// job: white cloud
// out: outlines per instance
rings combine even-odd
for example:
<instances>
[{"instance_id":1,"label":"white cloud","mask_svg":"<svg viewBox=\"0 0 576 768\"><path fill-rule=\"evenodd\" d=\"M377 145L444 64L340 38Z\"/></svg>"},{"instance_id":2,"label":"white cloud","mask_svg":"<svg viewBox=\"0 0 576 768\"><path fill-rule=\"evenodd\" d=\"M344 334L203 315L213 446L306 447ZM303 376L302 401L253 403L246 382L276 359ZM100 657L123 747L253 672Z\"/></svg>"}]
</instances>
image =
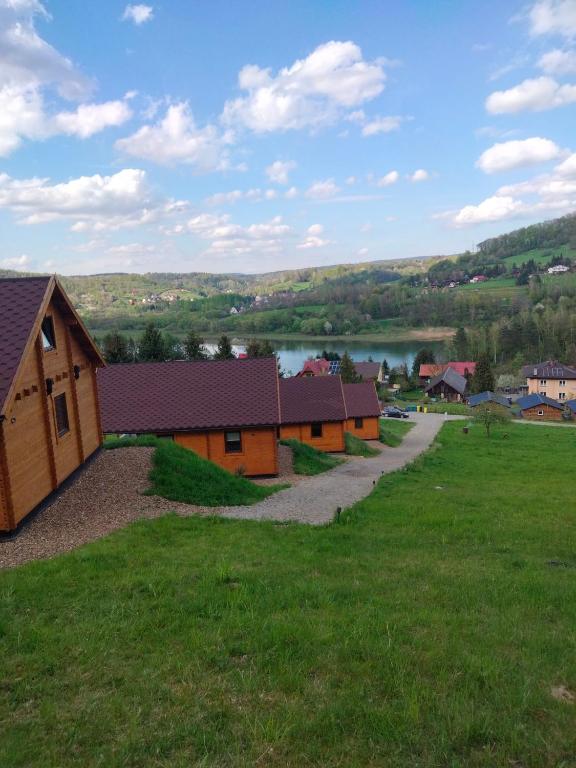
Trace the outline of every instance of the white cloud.
<instances>
[{"instance_id":1,"label":"white cloud","mask_svg":"<svg viewBox=\"0 0 576 768\"><path fill-rule=\"evenodd\" d=\"M125 169L111 176L83 176L63 183L50 184L48 179L34 178L20 180L12 179L6 174L0 174L0 208L7 208L15 213L20 223L29 225L61 220L70 222L72 231L79 232L112 230L145 225L179 213L186 207L186 203L170 200L157 200L150 192L144 170Z\"/></svg>"},{"instance_id":2,"label":"white cloud","mask_svg":"<svg viewBox=\"0 0 576 768\"><path fill-rule=\"evenodd\" d=\"M278 161L280 160L274 162L265 169L267 175L270 181L273 183L281 185L287 185L289 182L289 173L296 167L296 163L292 161Z\"/></svg>"},{"instance_id":3,"label":"white cloud","mask_svg":"<svg viewBox=\"0 0 576 768\"><path fill-rule=\"evenodd\" d=\"M548 74L557 75L576 74L576 51L555 49L542 55L538 61L538 65L542 70Z\"/></svg>"},{"instance_id":4,"label":"white cloud","mask_svg":"<svg viewBox=\"0 0 576 768\"><path fill-rule=\"evenodd\" d=\"M576 153L573 153L555 168L555 171L561 176L568 176L576 178Z\"/></svg>"},{"instance_id":5,"label":"white cloud","mask_svg":"<svg viewBox=\"0 0 576 768\"><path fill-rule=\"evenodd\" d=\"M306 238L296 246L300 250L306 250L310 249L321 248L331 244L331 242L321 237L324 231L323 225L319 224L312 224L306 231Z\"/></svg>"},{"instance_id":6,"label":"white cloud","mask_svg":"<svg viewBox=\"0 0 576 768\"><path fill-rule=\"evenodd\" d=\"M542 76L538 78L525 80L517 86L507 90L494 92L487 97L486 104L487 111L494 114L514 113L527 110L532 111L543 111L576 102L576 85L568 84L561 85L551 77Z\"/></svg>"},{"instance_id":7,"label":"white cloud","mask_svg":"<svg viewBox=\"0 0 576 768\"><path fill-rule=\"evenodd\" d=\"M385 187L394 184L398 181L400 176L398 171L394 170L386 174L382 177L377 180L376 185L379 187Z\"/></svg>"},{"instance_id":8,"label":"white cloud","mask_svg":"<svg viewBox=\"0 0 576 768\"><path fill-rule=\"evenodd\" d=\"M364 124L362 131L363 136L367 137L383 133L388 133L399 130L403 122L407 120L408 118L400 116L387 116L385 117L377 117Z\"/></svg>"},{"instance_id":9,"label":"white cloud","mask_svg":"<svg viewBox=\"0 0 576 768\"><path fill-rule=\"evenodd\" d=\"M363 247L358 250L356 255L359 257L364 257L368 255L369 251L370 250L366 247Z\"/></svg>"},{"instance_id":10,"label":"white cloud","mask_svg":"<svg viewBox=\"0 0 576 768\"><path fill-rule=\"evenodd\" d=\"M143 126L132 135L116 142L115 147L125 154L159 164L169 166L181 163L193 166L197 171L204 172L224 169L229 167L227 146L233 141L230 133L222 133L214 126L208 125L203 128L197 127L187 103L182 102L169 107L164 117L156 124Z\"/></svg>"},{"instance_id":11,"label":"white cloud","mask_svg":"<svg viewBox=\"0 0 576 768\"><path fill-rule=\"evenodd\" d=\"M273 75L270 69L263 69L255 65L244 66L239 75L239 88L248 93L225 104L223 115L224 122L233 125L239 124L255 132L260 133L308 128L314 129L334 122L348 110L373 99L382 92L386 76L382 60L365 61L360 48L352 42L331 41L317 47L310 55Z\"/></svg>"},{"instance_id":12,"label":"white cloud","mask_svg":"<svg viewBox=\"0 0 576 768\"><path fill-rule=\"evenodd\" d=\"M284 197L287 199L292 199L296 198L299 194L297 187L293 186L292 185L285 193Z\"/></svg>"},{"instance_id":13,"label":"white cloud","mask_svg":"<svg viewBox=\"0 0 576 768\"><path fill-rule=\"evenodd\" d=\"M117 100L98 104L82 104L74 112L62 112L56 115L52 122L55 132L78 136L80 138L87 138L108 127L121 125L132 117L132 111L124 101Z\"/></svg>"},{"instance_id":14,"label":"white cloud","mask_svg":"<svg viewBox=\"0 0 576 768\"><path fill-rule=\"evenodd\" d=\"M153 7L142 4L130 4L126 6L121 20L131 20L135 25L140 25L153 19Z\"/></svg>"},{"instance_id":15,"label":"white cloud","mask_svg":"<svg viewBox=\"0 0 576 768\"><path fill-rule=\"evenodd\" d=\"M25 268L30 265L30 257L25 254L20 255L22 256L14 257L9 257L4 259L0 261L0 266L6 269L14 269L16 270Z\"/></svg>"},{"instance_id":16,"label":"white cloud","mask_svg":"<svg viewBox=\"0 0 576 768\"><path fill-rule=\"evenodd\" d=\"M478 205L468 205L463 208L453 216L452 221L456 227L474 224L497 221L510 218L520 210L522 204L510 196L502 196L496 195L485 200Z\"/></svg>"},{"instance_id":17,"label":"white cloud","mask_svg":"<svg viewBox=\"0 0 576 768\"><path fill-rule=\"evenodd\" d=\"M576 37L576 3L572 0L538 0L529 11L530 33L535 36L546 35L560 35L569 38Z\"/></svg>"},{"instance_id":18,"label":"white cloud","mask_svg":"<svg viewBox=\"0 0 576 768\"><path fill-rule=\"evenodd\" d=\"M324 228L323 225L319 224L314 224L310 226L309 226L307 230L307 234L309 235L313 235L315 236L320 235L324 232Z\"/></svg>"},{"instance_id":19,"label":"white cloud","mask_svg":"<svg viewBox=\"0 0 576 768\"><path fill-rule=\"evenodd\" d=\"M545 162L558 158L562 150L551 140L539 137L534 137L523 140L515 140L501 143L497 143L482 153L476 164L484 172L490 174Z\"/></svg>"},{"instance_id":20,"label":"white cloud","mask_svg":"<svg viewBox=\"0 0 576 768\"><path fill-rule=\"evenodd\" d=\"M429 172L424 169L417 169L409 176L409 180L415 183L421 182L425 181L429 179Z\"/></svg>"},{"instance_id":21,"label":"white cloud","mask_svg":"<svg viewBox=\"0 0 576 768\"><path fill-rule=\"evenodd\" d=\"M305 194L306 197L310 199L327 199L335 196L340 190L333 179L328 179L326 180L314 182L308 189Z\"/></svg>"},{"instance_id":22,"label":"white cloud","mask_svg":"<svg viewBox=\"0 0 576 768\"><path fill-rule=\"evenodd\" d=\"M273 200L277 198L278 194L275 189L268 189L252 188L247 190L241 190L237 189L229 192L216 193L206 198L205 203L212 206L224 205L229 204L233 204L241 200L245 200L253 202L260 202L264 200Z\"/></svg>"}]
</instances>

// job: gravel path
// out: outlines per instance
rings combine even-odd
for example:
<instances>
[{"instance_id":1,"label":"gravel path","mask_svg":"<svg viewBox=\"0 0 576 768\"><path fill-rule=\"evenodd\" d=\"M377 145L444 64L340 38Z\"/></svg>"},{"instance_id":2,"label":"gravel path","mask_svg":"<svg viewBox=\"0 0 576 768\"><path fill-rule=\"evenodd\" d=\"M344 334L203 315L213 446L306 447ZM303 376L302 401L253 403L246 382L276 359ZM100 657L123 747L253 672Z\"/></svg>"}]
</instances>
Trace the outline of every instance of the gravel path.
<instances>
[{"instance_id":1,"label":"gravel path","mask_svg":"<svg viewBox=\"0 0 576 768\"><path fill-rule=\"evenodd\" d=\"M255 520L291 521L319 525L331 522L338 507L345 509L369 494L380 475L400 469L429 447L446 418L437 414L414 414L411 419L415 424L398 448L384 447L380 455L369 459L351 458L331 471L312 477L292 476L291 461L285 450L281 450L282 480L293 482L292 486L252 506L213 508L200 507L169 501L160 497L141 495L147 488L153 448L136 447L101 452L53 502L41 511L12 539L0 540L0 567L10 567L34 560L54 556L101 537L138 519L158 517L172 511L184 516L196 514Z\"/></svg>"}]
</instances>

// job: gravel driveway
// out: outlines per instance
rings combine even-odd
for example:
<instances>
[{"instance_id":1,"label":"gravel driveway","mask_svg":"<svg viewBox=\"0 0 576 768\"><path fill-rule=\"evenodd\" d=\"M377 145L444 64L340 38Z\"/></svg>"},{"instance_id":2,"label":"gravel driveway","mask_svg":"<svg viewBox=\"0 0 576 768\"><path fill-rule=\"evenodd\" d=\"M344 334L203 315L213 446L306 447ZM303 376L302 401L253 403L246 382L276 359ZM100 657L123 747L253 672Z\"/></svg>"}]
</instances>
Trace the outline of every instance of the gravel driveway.
<instances>
[{"instance_id":1,"label":"gravel driveway","mask_svg":"<svg viewBox=\"0 0 576 768\"><path fill-rule=\"evenodd\" d=\"M332 520L338 507L345 509L368 495L381 475L402 468L429 447L446 418L441 414L413 414L412 421L416 424L397 448L384 447L380 455L369 459L351 458L327 473L311 477L294 476L288 479L297 483L252 506L213 508L200 507L169 501L160 497L141 495L147 487L153 449L140 447L101 452L55 500L28 523L14 539L0 540L0 567L12 567L32 560L49 557L75 548L141 518L153 518L172 512L185 516L195 514L254 520L292 521L317 525L326 524Z\"/></svg>"}]
</instances>

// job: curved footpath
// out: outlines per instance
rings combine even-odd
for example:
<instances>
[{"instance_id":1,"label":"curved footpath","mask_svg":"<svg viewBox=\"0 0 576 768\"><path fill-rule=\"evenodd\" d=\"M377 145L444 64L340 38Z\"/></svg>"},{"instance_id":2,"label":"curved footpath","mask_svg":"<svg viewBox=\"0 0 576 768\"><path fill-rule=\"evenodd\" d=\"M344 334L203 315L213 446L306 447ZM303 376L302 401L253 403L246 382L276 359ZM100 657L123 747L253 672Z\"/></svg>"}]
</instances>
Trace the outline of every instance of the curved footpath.
<instances>
[{"instance_id":1,"label":"curved footpath","mask_svg":"<svg viewBox=\"0 0 576 768\"><path fill-rule=\"evenodd\" d=\"M457 418L434 414L415 414L410 418L414 425L399 447L392 448L384 447L380 455L372 458L350 458L341 465L323 474L311 477L299 477L296 484L252 506L211 508L193 506L143 494L149 484L148 479L153 452L152 448L133 447L115 451L103 451L48 505L29 521L15 537L0 541L0 567L12 567L29 561L53 556L97 539L138 519L153 518L172 512L182 516L197 515L215 515L237 519L287 521L318 525L329 523L334 517L338 507L345 509L368 495L380 476L402 468L428 448L446 419Z\"/></svg>"},{"instance_id":2,"label":"curved footpath","mask_svg":"<svg viewBox=\"0 0 576 768\"><path fill-rule=\"evenodd\" d=\"M440 414L411 414L411 421L415 424L404 438L400 446L393 448L384 446L380 456L368 458L349 458L341 465L326 473L303 479L296 485L277 493L261 502L248 507L230 507L219 509L218 514L224 517L257 520L291 521L316 525L326 524L333 520L338 507L344 510L367 496L380 476L401 469L412 461L430 446L444 422L448 420L460 420L460 416L453 417Z\"/></svg>"}]
</instances>

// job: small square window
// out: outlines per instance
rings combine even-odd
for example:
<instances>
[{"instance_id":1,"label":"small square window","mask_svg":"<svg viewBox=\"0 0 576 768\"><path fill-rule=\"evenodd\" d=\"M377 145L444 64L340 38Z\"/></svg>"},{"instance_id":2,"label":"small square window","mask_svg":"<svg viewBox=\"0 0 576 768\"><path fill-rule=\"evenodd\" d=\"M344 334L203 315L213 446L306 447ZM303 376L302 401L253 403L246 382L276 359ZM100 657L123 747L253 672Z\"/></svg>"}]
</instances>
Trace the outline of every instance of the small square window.
<instances>
[{"instance_id":1,"label":"small square window","mask_svg":"<svg viewBox=\"0 0 576 768\"><path fill-rule=\"evenodd\" d=\"M544 411L542 410L538 410L538 416L544 416Z\"/></svg>"},{"instance_id":2,"label":"small square window","mask_svg":"<svg viewBox=\"0 0 576 768\"><path fill-rule=\"evenodd\" d=\"M58 436L61 437L69 432L69 422L66 399L65 393L54 397L54 404L56 423L56 427Z\"/></svg>"},{"instance_id":3,"label":"small square window","mask_svg":"<svg viewBox=\"0 0 576 768\"><path fill-rule=\"evenodd\" d=\"M543 396L546 396L546 392L544 391L540 391L540 393L539 394Z\"/></svg>"},{"instance_id":4,"label":"small square window","mask_svg":"<svg viewBox=\"0 0 576 768\"><path fill-rule=\"evenodd\" d=\"M559 386L561 387L565 387L566 383L566 381L564 380L559 380Z\"/></svg>"},{"instance_id":5,"label":"small square window","mask_svg":"<svg viewBox=\"0 0 576 768\"><path fill-rule=\"evenodd\" d=\"M559 393L559 400L565 400L566 396L566 393L562 392L563 393Z\"/></svg>"},{"instance_id":6,"label":"small square window","mask_svg":"<svg viewBox=\"0 0 576 768\"><path fill-rule=\"evenodd\" d=\"M225 453L238 453L242 452L242 441L241 432L237 431L231 431L225 433Z\"/></svg>"},{"instance_id":7,"label":"small square window","mask_svg":"<svg viewBox=\"0 0 576 768\"><path fill-rule=\"evenodd\" d=\"M322 436L322 424L321 422L311 423L311 437L314 438L321 438Z\"/></svg>"},{"instance_id":8,"label":"small square window","mask_svg":"<svg viewBox=\"0 0 576 768\"><path fill-rule=\"evenodd\" d=\"M42 345L44 351L49 351L56 348L56 343L53 320L51 316L46 316L42 322L41 331Z\"/></svg>"},{"instance_id":9,"label":"small square window","mask_svg":"<svg viewBox=\"0 0 576 768\"><path fill-rule=\"evenodd\" d=\"M547 380L545 379L541 379L540 381L540 385L542 386L546 386L547 382Z\"/></svg>"},{"instance_id":10,"label":"small square window","mask_svg":"<svg viewBox=\"0 0 576 768\"><path fill-rule=\"evenodd\" d=\"M355 420L355 428L358 429L362 429L363 427L363 418L361 417L356 417Z\"/></svg>"}]
</instances>

